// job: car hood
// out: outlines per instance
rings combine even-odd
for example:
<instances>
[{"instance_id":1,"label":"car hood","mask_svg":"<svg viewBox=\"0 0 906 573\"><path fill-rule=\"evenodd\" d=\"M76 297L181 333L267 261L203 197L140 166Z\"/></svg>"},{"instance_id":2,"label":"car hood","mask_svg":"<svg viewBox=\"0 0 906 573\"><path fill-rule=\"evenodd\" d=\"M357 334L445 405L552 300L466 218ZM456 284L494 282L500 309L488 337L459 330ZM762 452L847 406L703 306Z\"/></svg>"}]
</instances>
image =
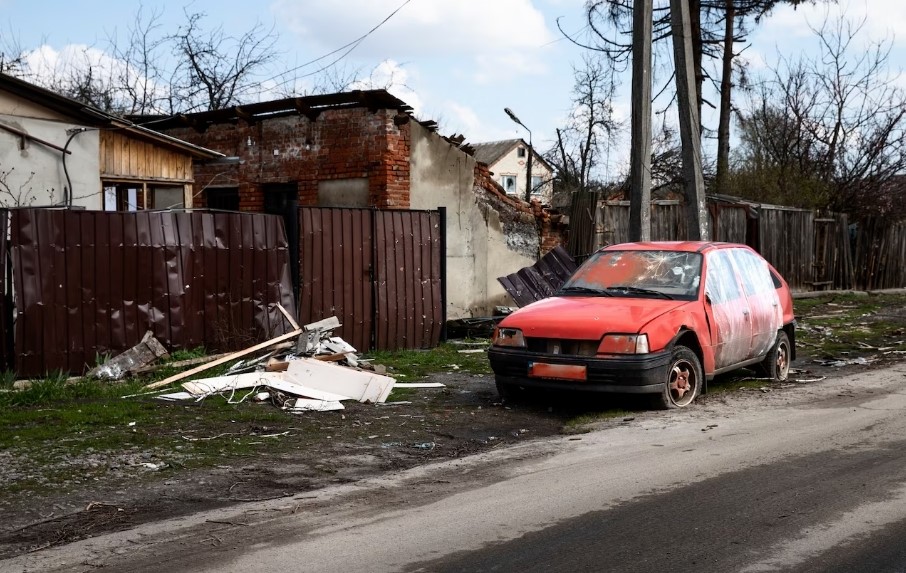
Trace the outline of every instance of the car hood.
<instances>
[{"instance_id":1,"label":"car hood","mask_svg":"<svg viewBox=\"0 0 906 573\"><path fill-rule=\"evenodd\" d=\"M515 312L501 322L500 326L518 328L528 337L556 338L586 340L596 340L606 333L636 333L649 322L661 315L690 302L684 301L666 300L662 299L613 297L552 297L532 304Z\"/></svg>"}]
</instances>

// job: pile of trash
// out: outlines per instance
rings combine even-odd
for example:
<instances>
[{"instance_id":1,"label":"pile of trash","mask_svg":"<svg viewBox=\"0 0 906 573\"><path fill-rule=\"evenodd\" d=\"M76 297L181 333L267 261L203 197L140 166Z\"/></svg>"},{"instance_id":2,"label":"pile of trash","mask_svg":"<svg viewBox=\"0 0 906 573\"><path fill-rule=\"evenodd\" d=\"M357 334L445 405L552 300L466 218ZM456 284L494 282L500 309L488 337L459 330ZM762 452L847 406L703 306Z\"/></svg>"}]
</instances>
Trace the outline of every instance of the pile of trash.
<instances>
[{"instance_id":1,"label":"pile of trash","mask_svg":"<svg viewBox=\"0 0 906 573\"><path fill-rule=\"evenodd\" d=\"M332 333L342 325L337 318L333 317L300 327L286 310L279 307L292 327L292 331L240 351L170 364L183 366L198 365L191 369L145 386L146 391L168 388L181 381L182 391L162 394L156 398L167 401L199 401L213 395L225 395L230 403L240 403L249 400L261 402L268 401L290 413L338 410L344 409L342 401L353 400L365 403L384 403L394 387L444 387L438 383L398 384L395 379L386 375L386 368L361 358L354 347ZM154 368L147 365L164 356L166 351L153 336L146 335L138 345L97 367L89 375L100 378L118 379L129 373L140 373ZM234 362L224 375L206 378L196 377L203 372L228 362ZM265 355L248 358L265 351Z\"/></svg>"}]
</instances>

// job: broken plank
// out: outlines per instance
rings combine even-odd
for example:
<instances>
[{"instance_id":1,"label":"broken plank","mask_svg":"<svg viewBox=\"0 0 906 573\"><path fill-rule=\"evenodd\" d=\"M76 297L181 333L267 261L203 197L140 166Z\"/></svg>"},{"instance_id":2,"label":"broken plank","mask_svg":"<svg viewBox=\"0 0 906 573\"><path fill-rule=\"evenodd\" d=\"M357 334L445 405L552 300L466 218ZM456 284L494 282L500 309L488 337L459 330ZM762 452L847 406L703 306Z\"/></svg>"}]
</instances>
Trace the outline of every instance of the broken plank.
<instances>
[{"instance_id":1,"label":"broken plank","mask_svg":"<svg viewBox=\"0 0 906 573\"><path fill-rule=\"evenodd\" d=\"M330 401L302 398L297 398L291 407L286 410L291 413L298 413L308 411L324 411L343 410L344 406L338 401Z\"/></svg>"},{"instance_id":2,"label":"broken plank","mask_svg":"<svg viewBox=\"0 0 906 573\"><path fill-rule=\"evenodd\" d=\"M145 366L161 358L169 357L168 352L154 336L151 331L147 331L139 343L134 346L90 370L86 375L88 377L118 380L135 370Z\"/></svg>"},{"instance_id":3,"label":"broken plank","mask_svg":"<svg viewBox=\"0 0 906 573\"><path fill-rule=\"evenodd\" d=\"M164 380L150 384L145 386L144 389L151 389L168 386L178 381L189 377L224 363L270 347L278 343L297 337L302 331L297 329L285 334L237 352L228 355L221 358L179 374L170 377Z\"/></svg>"},{"instance_id":4,"label":"broken plank","mask_svg":"<svg viewBox=\"0 0 906 573\"><path fill-rule=\"evenodd\" d=\"M394 386L396 388L442 388L447 387L441 383L395 383Z\"/></svg>"},{"instance_id":5,"label":"broken plank","mask_svg":"<svg viewBox=\"0 0 906 573\"><path fill-rule=\"evenodd\" d=\"M194 380L183 384L183 388L194 395L198 396L227 391L252 388L259 386L265 386L270 382L272 377L279 377L281 374L274 374L263 372L253 372L251 373L235 374Z\"/></svg>"},{"instance_id":6,"label":"broken plank","mask_svg":"<svg viewBox=\"0 0 906 573\"><path fill-rule=\"evenodd\" d=\"M340 361L346 358L346 354L342 353L335 353L337 354L318 355L312 356L313 359L321 361L331 362L335 362Z\"/></svg>"},{"instance_id":7,"label":"broken plank","mask_svg":"<svg viewBox=\"0 0 906 573\"><path fill-rule=\"evenodd\" d=\"M230 354L228 353L221 353L223 354L218 354L189 359L144 367L134 370L132 374L144 374L156 371L166 367L180 368L207 363Z\"/></svg>"},{"instance_id":8,"label":"broken plank","mask_svg":"<svg viewBox=\"0 0 906 573\"><path fill-rule=\"evenodd\" d=\"M332 316L332 317L308 324L303 327L303 331L319 331L332 330L341 326L341 324L336 316Z\"/></svg>"},{"instance_id":9,"label":"broken plank","mask_svg":"<svg viewBox=\"0 0 906 573\"><path fill-rule=\"evenodd\" d=\"M289 394L314 399L326 401L338 401L354 399L352 397L337 393L314 388L298 382L293 379L288 379L283 377L279 377L268 381L267 387Z\"/></svg>"},{"instance_id":10,"label":"broken plank","mask_svg":"<svg viewBox=\"0 0 906 573\"><path fill-rule=\"evenodd\" d=\"M289 323L293 330L298 330L301 328L296 321L288 311L279 303L276 304L278 310L282 313Z\"/></svg>"},{"instance_id":11,"label":"broken plank","mask_svg":"<svg viewBox=\"0 0 906 573\"><path fill-rule=\"evenodd\" d=\"M361 402L384 402L394 386L395 380L389 377L306 358L301 358L292 362L284 376L305 386L349 396Z\"/></svg>"}]
</instances>

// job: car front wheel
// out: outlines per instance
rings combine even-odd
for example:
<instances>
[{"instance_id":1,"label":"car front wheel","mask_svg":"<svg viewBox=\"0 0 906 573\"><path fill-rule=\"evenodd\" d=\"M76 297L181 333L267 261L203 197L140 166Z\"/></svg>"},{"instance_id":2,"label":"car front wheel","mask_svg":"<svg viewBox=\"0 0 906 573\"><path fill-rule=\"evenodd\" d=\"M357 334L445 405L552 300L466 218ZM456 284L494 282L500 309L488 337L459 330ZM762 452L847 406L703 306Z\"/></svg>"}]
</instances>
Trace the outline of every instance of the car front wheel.
<instances>
[{"instance_id":1,"label":"car front wheel","mask_svg":"<svg viewBox=\"0 0 906 573\"><path fill-rule=\"evenodd\" d=\"M701 364L697 356L692 350L685 346L678 345L674 347L668 367L665 384L662 392L655 397L654 406L663 409L673 409L687 406L692 403L701 391L703 376Z\"/></svg>"}]
</instances>

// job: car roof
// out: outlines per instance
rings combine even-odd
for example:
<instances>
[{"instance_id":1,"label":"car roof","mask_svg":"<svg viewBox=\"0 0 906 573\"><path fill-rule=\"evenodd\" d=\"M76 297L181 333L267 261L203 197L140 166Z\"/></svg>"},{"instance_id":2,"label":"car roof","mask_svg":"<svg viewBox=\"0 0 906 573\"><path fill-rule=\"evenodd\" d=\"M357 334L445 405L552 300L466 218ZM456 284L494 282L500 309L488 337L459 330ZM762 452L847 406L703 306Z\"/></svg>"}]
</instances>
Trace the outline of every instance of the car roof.
<instances>
[{"instance_id":1,"label":"car roof","mask_svg":"<svg viewBox=\"0 0 906 573\"><path fill-rule=\"evenodd\" d=\"M751 248L745 245L733 243L704 241L650 241L646 242L640 242L624 243L612 245L603 248L600 250L656 250L686 252L705 252L710 250L734 247L747 249Z\"/></svg>"}]
</instances>

